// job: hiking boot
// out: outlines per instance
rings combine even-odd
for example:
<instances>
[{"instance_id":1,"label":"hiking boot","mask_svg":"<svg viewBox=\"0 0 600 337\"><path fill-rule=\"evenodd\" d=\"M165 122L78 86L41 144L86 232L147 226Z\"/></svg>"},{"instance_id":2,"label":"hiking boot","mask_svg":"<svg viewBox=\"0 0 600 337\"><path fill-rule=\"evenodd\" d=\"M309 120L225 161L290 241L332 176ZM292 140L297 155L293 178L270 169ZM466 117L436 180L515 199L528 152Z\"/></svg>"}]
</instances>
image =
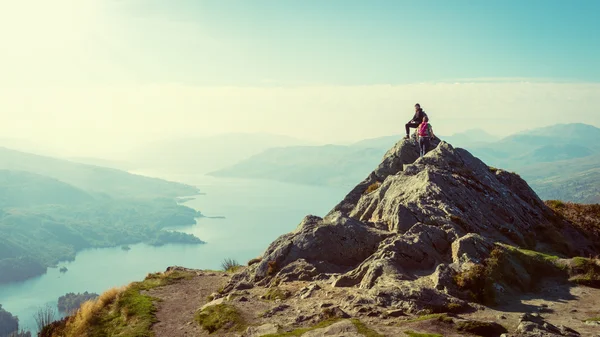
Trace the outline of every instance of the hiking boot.
<instances>
[{"instance_id":1,"label":"hiking boot","mask_svg":"<svg viewBox=\"0 0 600 337\"><path fill-rule=\"evenodd\" d=\"M407 135L402 139L409 139L409 135Z\"/></svg>"}]
</instances>

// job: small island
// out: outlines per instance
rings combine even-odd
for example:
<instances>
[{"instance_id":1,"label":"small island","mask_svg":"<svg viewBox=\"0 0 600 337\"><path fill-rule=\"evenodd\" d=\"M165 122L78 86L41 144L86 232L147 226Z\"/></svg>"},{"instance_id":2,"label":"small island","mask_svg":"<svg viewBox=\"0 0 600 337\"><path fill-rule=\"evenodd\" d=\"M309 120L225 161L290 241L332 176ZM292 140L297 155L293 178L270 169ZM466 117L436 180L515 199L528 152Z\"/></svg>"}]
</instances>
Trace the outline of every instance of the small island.
<instances>
[{"instance_id":1,"label":"small island","mask_svg":"<svg viewBox=\"0 0 600 337\"><path fill-rule=\"evenodd\" d=\"M96 299L99 295L95 293L88 293L87 291L83 293L68 293L63 296L59 297L58 302L58 308L60 312L66 313L70 313L80 308L81 304L89 300Z\"/></svg>"},{"instance_id":2,"label":"small island","mask_svg":"<svg viewBox=\"0 0 600 337\"><path fill-rule=\"evenodd\" d=\"M68 271L67 267L64 266L62 267L58 270L62 273L66 273Z\"/></svg>"},{"instance_id":3,"label":"small island","mask_svg":"<svg viewBox=\"0 0 600 337\"><path fill-rule=\"evenodd\" d=\"M121 246L121 248L123 251L127 251L131 250L131 249L129 245L125 245Z\"/></svg>"}]
</instances>

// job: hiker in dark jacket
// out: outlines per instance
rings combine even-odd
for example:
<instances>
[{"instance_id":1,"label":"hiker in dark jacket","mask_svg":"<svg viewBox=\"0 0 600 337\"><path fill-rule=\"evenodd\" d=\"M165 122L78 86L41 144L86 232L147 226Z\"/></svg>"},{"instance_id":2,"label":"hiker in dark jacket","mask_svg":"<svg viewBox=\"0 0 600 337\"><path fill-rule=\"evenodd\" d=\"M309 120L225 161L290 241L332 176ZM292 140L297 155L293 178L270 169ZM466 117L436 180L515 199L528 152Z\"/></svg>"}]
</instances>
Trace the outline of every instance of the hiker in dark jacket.
<instances>
[{"instance_id":1,"label":"hiker in dark jacket","mask_svg":"<svg viewBox=\"0 0 600 337\"><path fill-rule=\"evenodd\" d=\"M416 104L415 105L415 114L411 120L405 126L406 130L406 134L405 139L409 139L410 130L408 129L413 128L417 128L420 124L425 116L426 117L428 116L427 115L423 109L421 107L419 103L418 103Z\"/></svg>"}]
</instances>

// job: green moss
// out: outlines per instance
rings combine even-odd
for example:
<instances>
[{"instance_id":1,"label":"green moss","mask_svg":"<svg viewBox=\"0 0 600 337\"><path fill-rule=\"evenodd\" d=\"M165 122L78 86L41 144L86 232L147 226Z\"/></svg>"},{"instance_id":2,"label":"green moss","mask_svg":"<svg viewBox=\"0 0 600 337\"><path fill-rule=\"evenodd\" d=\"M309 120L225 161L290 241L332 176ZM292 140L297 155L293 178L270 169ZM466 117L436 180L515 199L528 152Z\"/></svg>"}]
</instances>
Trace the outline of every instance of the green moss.
<instances>
[{"instance_id":1,"label":"green moss","mask_svg":"<svg viewBox=\"0 0 600 337\"><path fill-rule=\"evenodd\" d=\"M288 299L292 295L290 291L286 290L283 290L277 287L271 287L264 296L264 299L272 301L274 301L278 299L283 301L284 300Z\"/></svg>"},{"instance_id":2,"label":"green moss","mask_svg":"<svg viewBox=\"0 0 600 337\"><path fill-rule=\"evenodd\" d=\"M384 337L384 335L378 333L372 329L368 327L358 319L352 319L351 321L357 329L359 334L360 334L367 337Z\"/></svg>"},{"instance_id":3,"label":"green moss","mask_svg":"<svg viewBox=\"0 0 600 337\"><path fill-rule=\"evenodd\" d=\"M571 263L569 269L569 280L578 284L599 288L600 286L600 267L594 259L585 258L581 257L576 257L571 260Z\"/></svg>"},{"instance_id":4,"label":"green moss","mask_svg":"<svg viewBox=\"0 0 600 337\"><path fill-rule=\"evenodd\" d=\"M495 173L499 170L498 168L490 166L488 166L488 170L489 168L490 172Z\"/></svg>"},{"instance_id":5,"label":"green moss","mask_svg":"<svg viewBox=\"0 0 600 337\"><path fill-rule=\"evenodd\" d=\"M470 333L483 336L498 336L502 334L507 332L506 328L499 324L494 322L486 322L470 320L458 322L456 326L458 331Z\"/></svg>"},{"instance_id":6,"label":"green moss","mask_svg":"<svg viewBox=\"0 0 600 337\"><path fill-rule=\"evenodd\" d=\"M589 318L583 321L586 322L600 322L600 317L592 317L594 318Z\"/></svg>"},{"instance_id":7,"label":"green moss","mask_svg":"<svg viewBox=\"0 0 600 337\"><path fill-rule=\"evenodd\" d=\"M234 306L226 304L219 304L210 306L198 311L195 316L195 319L202 328L206 330L211 334L223 328L229 330L240 331L244 329L246 325L241 315Z\"/></svg>"},{"instance_id":8,"label":"green moss","mask_svg":"<svg viewBox=\"0 0 600 337\"><path fill-rule=\"evenodd\" d=\"M404 324L417 322L421 321L434 320L434 319L445 323L452 323L453 319L449 317L445 314L429 314L427 315L423 315L415 318L404 320L403 320L398 324L402 325Z\"/></svg>"},{"instance_id":9,"label":"green moss","mask_svg":"<svg viewBox=\"0 0 600 337\"><path fill-rule=\"evenodd\" d=\"M273 334L269 334L261 337L294 337L301 336L307 332L310 331L318 329L327 327L341 320L339 319L328 319L330 320L325 320L311 327L305 328L300 328L289 332L285 332Z\"/></svg>"},{"instance_id":10,"label":"green moss","mask_svg":"<svg viewBox=\"0 0 600 337\"><path fill-rule=\"evenodd\" d=\"M411 337L444 337L443 335L439 334L422 333L418 333L410 330L404 331L404 333Z\"/></svg>"}]
</instances>

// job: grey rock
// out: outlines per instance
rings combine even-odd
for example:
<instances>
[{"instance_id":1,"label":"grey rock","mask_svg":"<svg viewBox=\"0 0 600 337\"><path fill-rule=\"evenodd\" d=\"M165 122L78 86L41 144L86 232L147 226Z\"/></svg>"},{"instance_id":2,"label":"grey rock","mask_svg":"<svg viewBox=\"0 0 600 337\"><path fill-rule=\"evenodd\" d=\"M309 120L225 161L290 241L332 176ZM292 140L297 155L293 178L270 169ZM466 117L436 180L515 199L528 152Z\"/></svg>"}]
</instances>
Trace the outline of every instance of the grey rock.
<instances>
[{"instance_id":1,"label":"grey rock","mask_svg":"<svg viewBox=\"0 0 600 337\"><path fill-rule=\"evenodd\" d=\"M257 337L266 335L271 334L275 334L278 332L279 328L277 325L269 323L270 324L265 324L258 326L252 326L248 327L242 336L243 337Z\"/></svg>"},{"instance_id":2,"label":"grey rock","mask_svg":"<svg viewBox=\"0 0 600 337\"><path fill-rule=\"evenodd\" d=\"M358 333L358 330L354 324L348 320L344 320L333 324L327 327L306 332L300 336L305 337L323 337L327 336L348 337L364 337L363 335Z\"/></svg>"},{"instance_id":3,"label":"grey rock","mask_svg":"<svg viewBox=\"0 0 600 337\"><path fill-rule=\"evenodd\" d=\"M276 314L280 312L284 311L290 307L289 305L285 304L280 304L266 311L262 316L266 318L271 317Z\"/></svg>"}]
</instances>

